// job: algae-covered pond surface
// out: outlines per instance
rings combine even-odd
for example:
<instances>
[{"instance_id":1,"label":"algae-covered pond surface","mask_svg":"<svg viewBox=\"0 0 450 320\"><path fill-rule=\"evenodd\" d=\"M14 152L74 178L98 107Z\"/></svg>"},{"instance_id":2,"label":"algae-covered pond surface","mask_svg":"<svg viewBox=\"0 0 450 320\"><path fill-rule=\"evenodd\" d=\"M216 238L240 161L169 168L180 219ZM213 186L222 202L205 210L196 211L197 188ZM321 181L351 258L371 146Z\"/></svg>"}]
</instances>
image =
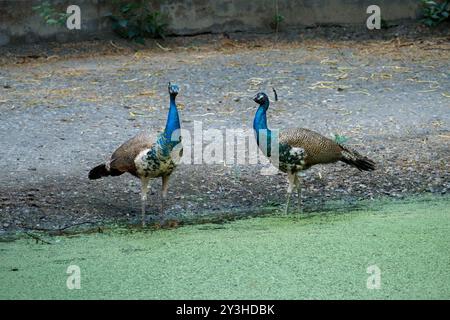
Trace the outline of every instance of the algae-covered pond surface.
<instances>
[{"instance_id":1,"label":"algae-covered pond surface","mask_svg":"<svg viewBox=\"0 0 450 320\"><path fill-rule=\"evenodd\" d=\"M329 299L414 299L419 298L450 299L450 197L439 198L401 202L384 202L367 209L338 214L320 213L308 216L303 215L275 216L246 219L223 224L192 225L170 230L142 231L119 229L96 234L86 234L69 237L47 237L52 244L37 244L32 238L0 243L0 298L51 299L135 298L156 299ZM80 289L68 289L66 283L68 278L67 269L71 264L80 267ZM378 267L380 274L380 289L368 289L367 280L371 275L366 272Z\"/></svg>"}]
</instances>

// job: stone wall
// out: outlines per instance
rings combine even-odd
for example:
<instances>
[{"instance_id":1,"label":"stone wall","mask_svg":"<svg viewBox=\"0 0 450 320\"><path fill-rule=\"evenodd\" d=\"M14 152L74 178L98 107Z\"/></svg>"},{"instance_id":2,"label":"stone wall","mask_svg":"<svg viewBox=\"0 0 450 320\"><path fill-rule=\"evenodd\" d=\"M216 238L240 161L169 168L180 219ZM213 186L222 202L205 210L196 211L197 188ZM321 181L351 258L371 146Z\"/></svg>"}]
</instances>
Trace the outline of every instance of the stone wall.
<instances>
[{"instance_id":1,"label":"stone wall","mask_svg":"<svg viewBox=\"0 0 450 320\"><path fill-rule=\"evenodd\" d=\"M415 19L418 12L419 0L414 0L268 0L154 0L151 6L167 15L171 33L181 35L194 34L206 32L239 31L270 31L269 25L276 14L276 2L278 6L278 11L285 19L282 25L289 27L322 24L363 24L367 18L366 9L369 5L376 4L380 6L382 18L387 21L407 19ZM41 2L37 0L0 0L0 45L11 43L30 43L45 40L74 41L96 37L100 38L112 36L110 22L103 16L112 10L112 1L100 0L50 0L61 11L71 4L79 5L81 9L82 25L81 30L69 30L63 27L46 25L42 19L31 8Z\"/></svg>"}]
</instances>

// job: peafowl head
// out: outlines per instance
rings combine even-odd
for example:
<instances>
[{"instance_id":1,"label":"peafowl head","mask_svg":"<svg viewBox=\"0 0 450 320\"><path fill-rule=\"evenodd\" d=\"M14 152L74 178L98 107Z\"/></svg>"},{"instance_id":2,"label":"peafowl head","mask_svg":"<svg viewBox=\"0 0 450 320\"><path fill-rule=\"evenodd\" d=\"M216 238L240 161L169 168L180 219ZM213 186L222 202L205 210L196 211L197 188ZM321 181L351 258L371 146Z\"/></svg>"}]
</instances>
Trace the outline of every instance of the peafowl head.
<instances>
[{"instance_id":1,"label":"peafowl head","mask_svg":"<svg viewBox=\"0 0 450 320\"><path fill-rule=\"evenodd\" d=\"M269 97L263 92L259 92L261 93L257 93L253 99L254 101L260 105L267 105L268 108Z\"/></svg>"},{"instance_id":2,"label":"peafowl head","mask_svg":"<svg viewBox=\"0 0 450 320\"><path fill-rule=\"evenodd\" d=\"M179 87L177 85L173 85L169 82L168 86L168 90L171 97L176 97L179 92Z\"/></svg>"}]
</instances>

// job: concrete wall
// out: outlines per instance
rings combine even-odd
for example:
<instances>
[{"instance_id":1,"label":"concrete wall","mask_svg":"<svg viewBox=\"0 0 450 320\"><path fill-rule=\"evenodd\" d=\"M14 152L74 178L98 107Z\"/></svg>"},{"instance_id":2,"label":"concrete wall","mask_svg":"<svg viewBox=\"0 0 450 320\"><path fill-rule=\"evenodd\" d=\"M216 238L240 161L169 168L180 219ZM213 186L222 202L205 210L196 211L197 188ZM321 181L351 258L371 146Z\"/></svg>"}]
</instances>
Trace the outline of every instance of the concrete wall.
<instances>
[{"instance_id":1,"label":"concrete wall","mask_svg":"<svg viewBox=\"0 0 450 320\"><path fill-rule=\"evenodd\" d=\"M255 0L251 1L241 0L153 0L152 6L166 14L169 20L170 30L175 34L192 34L206 32L269 30L269 25L277 11L274 3L278 2L278 12L286 18L282 25L291 27L320 24L363 24L367 18L366 9L370 4L378 4L381 8L382 18L388 21L416 18L419 5L419 0L277 0ZM47 25L31 8L42 1L36 0L0 0L0 45L17 42L25 42L30 43L44 40L73 41L98 37L111 37L111 28L108 19L103 16L112 9L111 1L101 0L50 0L61 11L71 4L77 4L81 7L82 25L82 30L68 30L63 27Z\"/></svg>"},{"instance_id":2,"label":"concrete wall","mask_svg":"<svg viewBox=\"0 0 450 320\"><path fill-rule=\"evenodd\" d=\"M178 33L193 33L203 31L219 32L224 30L229 31L244 31L254 29L267 30L276 13L275 3L278 2L278 13L285 17L284 26L308 26L318 24L364 24L368 16L365 11L369 5L376 4L380 6L383 20L391 21L417 18L419 0L281 0L256 0L252 1L236 0L187 0L183 1L167 0L158 2L161 4L161 10L168 14L171 19L171 27Z\"/></svg>"},{"instance_id":3,"label":"concrete wall","mask_svg":"<svg viewBox=\"0 0 450 320\"><path fill-rule=\"evenodd\" d=\"M37 5L44 1L36 0L0 0L0 45L10 43L34 43L42 40L73 41L91 38L95 36L100 36L104 34L111 34L111 28L108 19L102 18L110 9L110 1L100 0L51 0L50 2L55 5L59 12L64 12L69 4L76 4L80 6L82 22L81 30L69 30L65 27L47 25L37 12L33 11L32 7Z\"/></svg>"}]
</instances>

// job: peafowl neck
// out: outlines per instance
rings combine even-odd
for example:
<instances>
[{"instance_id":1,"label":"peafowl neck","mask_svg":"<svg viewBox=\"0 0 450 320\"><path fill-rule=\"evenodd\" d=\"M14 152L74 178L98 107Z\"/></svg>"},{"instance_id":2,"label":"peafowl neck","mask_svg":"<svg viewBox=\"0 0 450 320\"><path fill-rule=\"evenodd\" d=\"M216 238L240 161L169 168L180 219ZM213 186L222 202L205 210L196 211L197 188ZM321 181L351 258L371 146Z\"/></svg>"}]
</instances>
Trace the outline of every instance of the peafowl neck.
<instances>
[{"instance_id":1,"label":"peafowl neck","mask_svg":"<svg viewBox=\"0 0 450 320\"><path fill-rule=\"evenodd\" d=\"M257 131L261 129L268 129L267 126L267 115L266 117L267 107L269 106L261 105L260 105L255 115L253 125L255 131Z\"/></svg>"},{"instance_id":2,"label":"peafowl neck","mask_svg":"<svg viewBox=\"0 0 450 320\"><path fill-rule=\"evenodd\" d=\"M175 100L175 96L170 95L170 105L166 124L164 132L162 136L163 137L162 141L160 138L160 143L164 150L169 151L176 145L181 141L179 134L180 125L179 116Z\"/></svg>"},{"instance_id":3,"label":"peafowl neck","mask_svg":"<svg viewBox=\"0 0 450 320\"><path fill-rule=\"evenodd\" d=\"M271 130L267 126L267 117L266 113L269 106L269 102L268 101L260 105L256 113L253 124L253 127L255 131L257 144L258 144L266 155L266 156L270 156L271 136ZM266 141L266 147L260 145L260 142L263 142ZM260 138L264 139L261 141L260 140ZM266 139L263 138L266 137Z\"/></svg>"}]
</instances>

